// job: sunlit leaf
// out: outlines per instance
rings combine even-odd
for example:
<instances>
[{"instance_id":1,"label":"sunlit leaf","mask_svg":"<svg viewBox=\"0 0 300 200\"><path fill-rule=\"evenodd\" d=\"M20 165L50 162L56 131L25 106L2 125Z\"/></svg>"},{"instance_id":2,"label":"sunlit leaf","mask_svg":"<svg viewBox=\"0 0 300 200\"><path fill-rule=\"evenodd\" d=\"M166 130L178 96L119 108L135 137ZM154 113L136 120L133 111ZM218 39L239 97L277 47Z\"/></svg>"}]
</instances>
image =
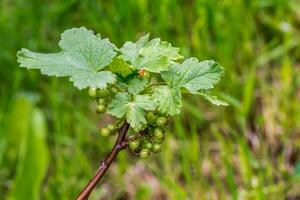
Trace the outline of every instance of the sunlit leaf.
<instances>
[{"instance_id":1,"label":"sunlit leaf","mask_svg":"<svg viewBox=\"0 0 300 200\"><path fill-rule=\"evenodd\" d=\"M61 35L61 39L58 45L61 47L62 51L58 53L45 54L41 53L36 53L26 49L23 49L17 53L18 61L20 63L20 67L24 67L30 69L40 69L42 74L50 76L59 76L57 77L69 76L71 81L73 81L75 86L80 89L91 87L103 88L109 83L113 83L116 79L114 74L108 71L99 71L102 69L112 61L116 54L114 45L110 43L108 39L101 39L100 34L94 35L93 31L87 29L83 27L79 28L74 28L66 31Z\"/></svg>"},{"instance_id":2,"label":"sunlit leaf","mask_svg":"<svg viewBox=\"0 0 300 200\"><path fill-rule=\"evenodd\" d=\"M180 108L182 107L181 94L180 89L176 88L170 88L167 86L158 86L155 90L152 96L155 102L156 101L158 104L158 109L163 113L164 113L168 114L172 116L180 113Z\"/></svg>"},{"instance_id":3,"label":"sunlit leaf","mask_svg":"<svg viewBox=\"0 0 300 200\"><path fill-rule=\"evenodd\" d=\"M179 54L179 48L173 47L169 43L162 41L158 38L153 39L149 41L149 33L139 39L136 43L130 42L126 42L120 50L125 60L129 62L134 68L139 69L144 69L147 71L154 72L158 73L158 72L167 70L170 65L175 61L184 57Z\"/></svg>"},{"instance_id":4,"label":"sunlit leaf","mask_svg":"<svg viewBox=\"0 0 300 200\"><path fill-rule=\"evenodd\" d=\"M131 126L133 128L136 130L141 130L142 126L146 124L146 120L145 117L146 111L153 110L155 109L156 105L156 103L150 99L150 96L146 95L138 95L133 98L130 94L126 93L118 93L112 101L108 108L107 112L118 118L126 117L126 118L128 122Z\"/></svg>"},{"instance_id":5,"label":"sunlit leaf","mask_svg":"<svg viewBox=\"0 0 300 200\"><path fill-rule=\"evenodd\" d=\"M212 89L219 81L224 72L223 68L216 62L211 60L199 62L196 58L189 58L181 64L176 63L171 66L169 71L162 72L162 78L173 88L186 88L189 92L194 93L200 90L205 90Z\"/></svg>"}]
</instances>

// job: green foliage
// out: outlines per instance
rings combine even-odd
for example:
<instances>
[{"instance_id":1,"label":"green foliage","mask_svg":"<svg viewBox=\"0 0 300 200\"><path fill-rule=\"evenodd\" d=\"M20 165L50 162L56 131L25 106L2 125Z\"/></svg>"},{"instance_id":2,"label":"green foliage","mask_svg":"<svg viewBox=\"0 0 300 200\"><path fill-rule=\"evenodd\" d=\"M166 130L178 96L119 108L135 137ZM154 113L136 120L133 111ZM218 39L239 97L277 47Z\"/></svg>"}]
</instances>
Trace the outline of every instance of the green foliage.
<instances>
[{"instance_id":1,"label":"green foliage","mask_svg":"<svg viewBox=\"0 0 300 200\"><path fill-rule=\"evenodd\" d=\"M58 53L48 54L34 53L24 48L16 54L21 67L25 67L29 69L40 69L42 74L53 76L70 76L70 80L74 82L74 85L80 89L88 87L90 96L94 97L109 98L107 110L105 103L100 103L97 108L98 113L108 113L120 119L125 119L135 131L139 131L147 127L147 121L145 117L147 111L156 111L172 116L180 113L180 109L182 105L181 98L181 89L186 88L190 93L195 94L200 91L210 89L219 82L223 72L223 68L217 63L211 60L199 62L196 58L190 58L180 63L176 62L184 57L179 54L179 48L172 47L170 43L162 41L158 38L149 40L149 34L142 37L135 43L127 41L119 51L108 39L101 39L100 34L94 35L93 31L82 28L73 28L64 32L59 43L62 51ZM214 97L203 96L208 100L217 105L226 105ZM157 80L162 78L165 82L162 84L157 85ZM148 72L154 72L152 75Z\"/></svg>"},{"instance_id":2,"label":"green foliage","mask_svg":"<svg viewBox=\"0 0 300 200\"><path fill-rule=\"evenodd\" d=\"M171 88L186 88L189 92L194 93L200 90L207 90L213 88L215 84L219 82L221 77L223 74L223 68L216 62L211 60L199 62L196 58L190 58L186 60L181 64L177 63L172 65L169 71L162 73L162 77Z\"/></svg>"},{"instance_id":3,"label":"green foliage","mask_svg":"<svg viewBox=\"0 0 300 200\"><path fill-rule=\"evenodd\" d=\"M91 31L83 27L79 28L74 28L66 31L61 35L61 39L58 45L61 47L62 51L58 53L47 54L35 53L26 49L23 49L17 53L19 64L20 62L20 67L24 67L30 69L40 69L42 74L50 76L56 76L60 77L65 76L69 76L71 81L73 81L75 86L81 89L89 87L105 88L108 83L114 83L117 77L112 73L108 71L101 71L104 67L110 63L116 54L114 45L111 44L108 39L101 39L99 34L96 35Z\"/></svg>"},{"instance_id":4,"label":"green foliage","mask_svg":"<svg viewBox=\"0 0 300 200\"><path fill-rule=\"evenodd\" d=\"M135 78L133 79L128 81L127 88L127 90L130 94L135 95L136 95L143 91L148 83L148 80L143 78Z\"/></svg>"},{"instance_id":5,"label":"green foliage","mask_svg":"<svg viewBox=\"0 0 300 200\"><path fill-rule=\"evenodd\" d=\"M125 77L132 73L133 70L130 68L129 64L127 64L123 58L121 57L123 56L118 56L120 57L115 57L111 63L107 66L107 69L112 72L120 75L123 77Z\"/></svg>"},{"instance_id":6,"label":"green foliage","mask_svg":"<svg viewBox=\"0 0 300 200\"><path fill-rule=\"evenodd\" d=\"M153 72L159 73L161 71L167 71L170 64L177 60L184 58L179 53L179 48L172 47L170 43L162 41L158 38L149 41L149 33L139 39L136 43L130 42L126 42L120 50L123 55L125 60L129 62L134 69L144 69L148 71Z\"/></svg>"},{"instance_id":7,"label":"green foliage","mask_svg":"<svg viewBox=\"0 0 300 200\"><path fill-rule=\"evenodd\" d=\"M181 96L181 92L179 88L171 88L167 86L158 86L155 90L152 96L155 102L156 101L158 104L158 109L163 113L164 113L168 114L172 116L180 113L180 109L182 106Z\"/></svg>"},{"instance_id":8,"label":"green foliage","mask_svg":"<svg viewBox=\"0 0 300 200\"><path fill-rule=\"evenodd\" d=\"M211 60L199 62L196 58L190 58L183 61L179 62L184 57L179 54L179 48L172 47L170 43L162 41L158 38L149 40L149 34L138 39L136 43L130 42L126 42L120 50L107 39L101 39L100 34L94 35L93 31L82 28L73 28L64 32L59 43L62 51L58 53L48 54L36 53L23 49L17 53L19 65L29 69L40 69L42 74L53 76L70 76L70 80L73 81L75 86L80 89L88 87L88 92L91 97L96 100L97 104L96 113L101 114L108 113L115 117L120 121L127 121L130 125L130 130L135 133L136 139L128 144L133 152L143 158L149 157L151 151L155 153L159 152L161 148L160 144L165 140L165 128L168 121L166 117L179 114L182 106L181 93L187 91L188 93L201 95L207 100L216 105L228 105L215 97L202 92L211 89L219 82L223 72L223 68L216 62ZM109 124L99 131L102 136L106 137L114 134L118 125ZM146 131L147 134L139 137L139 131ZM158 82L163 79L165 82Z\"/></svg>"},{"instance_id":9,"label":"green foliage","mask_svg":"<svg viewBox=\"0 0 300 200\"><path fill-rule=\"evenodd\" d=\"M155 102L152 101L148 95L140 95L134 96L134 97L127 93L118 93L112 101L108 108L108 113L118 118L122 118L125 117L128 122L134 130L139 131L143 127L141 126L146 125L146 121L145 117L146 111L154 110L156 106Z\"/></svg>"}]
</instances>

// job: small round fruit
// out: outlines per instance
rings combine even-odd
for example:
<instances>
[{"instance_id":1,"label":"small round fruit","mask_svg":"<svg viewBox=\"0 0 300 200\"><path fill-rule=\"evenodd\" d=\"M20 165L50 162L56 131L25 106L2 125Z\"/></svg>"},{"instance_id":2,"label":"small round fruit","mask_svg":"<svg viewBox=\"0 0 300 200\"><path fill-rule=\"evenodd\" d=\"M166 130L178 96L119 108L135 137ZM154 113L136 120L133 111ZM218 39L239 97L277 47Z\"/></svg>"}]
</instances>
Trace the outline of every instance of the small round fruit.
<instances>
[{"instance_id":1,"label":"small round fruit","mask_svg":"<svg viewBox=\"0 0 300 200\"><path fill-rule=\"evenodd\" d=\"M107 128L112 132L113 132L117 129L116 128L113 124L109 124L108 126L107 124Z\"/></svg>"},{"instance_id":2,"label":"small round fruit","mask_svg":"<svg viewBox=\"0 0 300 200\"><path fill-rule=\"evenodd\" d=\"M93 87L90 87L88 91L89 96L93 97L94 99L97 95L97 89Z\"/></svg>"},{"instance_id":3,"label":"small round fruit","mask_svg":"<svg viewBox=\"0 0 300 200\"><path fill-rule=\"evenodd\" d=\"M114 93L118 93L118 88L114 87L113 87L109 89L111 90L110 91Z\"/></svg>"},{"instance_id":4,"label":"small round fruit","mask_svg":"<svg viewBox=\"0 0 300 200\"><path fill-rule=\"evenodd\" d=\"M139 141L138 140L134 140L129 142L129 146L131 150L136 150L139 146Z\"/></svg>"},{"instance_id":5,"label":"small round fruit","mask_svg":"<svg viewBox=\"0 0 300 200\"><path fill-rule=\"evenodd\" d=\"M146 117L147 121L151 123L155 123L157 118L157 116L152 112L148 112L146 115Z\"/></svg>"},{"instance_id":6,"label":"small round fruit","mask_svg":"<svg viewBox=\"0 0 300 200\"><path fill-rule=\"evenodd\" d=\"M110 93L106 88L101 89L97 90L97 96L101 98L107 97L111 94Z\"/></svg>"},{"instance_id":7,"label":"small round fruit","mask_svg":"<svg viewBox=\"0 0 300 200\"><path fill-rule=\"evenodd\" d=\"M158 139L160 139L164 137L164 134L162 129L160 128L155 128L154 131L154 137Z\"/></svg>"},{"instance_id":8,"label":"small round fruit","mask_svg":"<svg viewBox=\"0 0 300 200\"><path fill-rule=\"evenodd\" d=\"M140 156L141 158L145 158L149 157L150 153L151 152L147 149L142 149L140 152Z\"/></svg>"},{"instance_id":9,"label":"small round fruit","mask_svg":"<svg viewBox=\"0 0 300 200\"><path fill-rule=\"evenodd\" d=\"M150 72L146 71L145 70L143 78L148 79L152 78L151 77Z\"/></svg>"},{"instance_id":10,"label":"small round fruit","mask_svg":"<svg viewBox=\"0 0 300 200\"><path fill-rule=\"evenodd\" d=\"M117 120L115 124L116 128L117 129L121 128L123 124L124 121L122 120Z\"/></svg>"},{"instance_id":11,"label":"small round fruit","mask_svg":"<svg viewBox=\"0 0 300 200\"><path fill-rule=\"evenodd\" d=\"M160 152L161 148L161 145L157 143L155 143L154 145L153 143L152 150L152 151L156 153Z\"/></svg>"},{"instance_id":12,"label":"small round fruit","mask_svg":"<svg viewBox=\"0 0 300 200\"><path fill-rule=\"evenodd\" d=\"M161 144L164 140L165 138L164 137L160 138L155 138L154 136L153 141L156 143Z\"/></svg>"},{"instance_id":13,"label":"small round fruit","mask_svg":"<svg viewBox=\"0 0 300 200\"><path fill-rule=\"evenodd\" d=\"M97 113L104 113L106 110L106 106L103 104L99 104L97 107Z\"/></svg>"},{"instance_id":14,"label":"small round fruit","mask_svg":"<svg viewBox=\"0 0 300 200\"><path fill-rule=\"evenodd\" d=\"M160 127L162 127L166 125L167 125L167 119L164 117L158 117L156 120L156 125Z\"/></svg>"},{"instance_id":15,"label":"small round fruit","mask_svg":"<svg viewBox=\"0 0 300 200\"><path fill-rule=\"evenodd\" d=\"M152 147L152 143L151 142L147 142L144 147L150 150Z\"/></svg>"},{"instance_id":16,"label":"small round fruit","mask_svg":"<svg viewBox=\"0 0 300 200\"><path fill-rule=\"evenodd\" d=\"M97 101L98 104L105 104L106 102L107 101L103 98L99 98Z\"/></svg>"},{"instance_id":17,"label":"small round fruit","mask_svg":"<svg viewBox=\"0 0 300 200\"><path fill-rule=\"evenodd\" d=\"M105 128L100 129L100 134L105 137L109 136L111 132L110 131L107 127L103 127Z\"/></svg>"}]
</instances>

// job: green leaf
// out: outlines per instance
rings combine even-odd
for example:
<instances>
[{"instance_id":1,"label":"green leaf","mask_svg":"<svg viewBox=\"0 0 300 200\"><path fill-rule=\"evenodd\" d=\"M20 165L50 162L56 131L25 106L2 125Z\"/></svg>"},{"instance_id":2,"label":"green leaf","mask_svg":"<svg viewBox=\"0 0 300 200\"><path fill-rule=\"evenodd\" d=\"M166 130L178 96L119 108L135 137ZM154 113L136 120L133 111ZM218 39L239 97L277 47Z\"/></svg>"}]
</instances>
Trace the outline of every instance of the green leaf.
<instances>
[{"instance_id":1,"label":"green leaf","mask_svg":"<svg viewBox=\"0 0 300 200\"><path fill-rule=\"evenodd\" d=\"M116 84L121 90L126 91L131 94L134 95L136 95L143 91L147 85L148 83L150 81L144 78L139 77L135 77L134 75L132 78L130 74L130 77L126 77L126 78L119 77L117 78L117 82Z\"/></svg>"},{"instance_id":2,"label":"green leaf","mask_svg":"<svg viewBox=\"0 0 300 200\"><path fill-rule=\"evenodd\" d=\"M121 118L126 117L127 122L131 125L132 128L136 131L140 130L146 123L145 114L147 113L144 111L154 110L156 107L156 103L150 99L150 96L146 95L138 95L133 98L130 94L126 93L118 93L114 98L108 108L107 112L112 115L118 118Z\"/></svg>"},{"instance_id":3,"label":"green leaf","mask_svg":"<svg viewBox=\"0 0 300 200\"><path fill-rule=\"evenodd\" d=\"M127 91L131 94L136 95L140 93L140 92L144 90L148 82L148 80L143 78L135 78L131 80L130 80L127 85Z\"/></svg>"},{"instance_id":4,"label":"green leaf","mask_svg":"<svg viewBox=\"0 0 300 200\"><path fill-rule=\"evenodd\" d=\"M112 61L116 54L114 50L115 46L110 43L108 39L101 39L100 34L94 35L93 31L87 29L83 27L79 28L74 28L66 31L61 35L61 39L58 45L61 47L62 51L58 53L45 54L41 53L36 53L26 49L23 49L17 53L18 61L20 63L20 67L24 67L30 69L40 69L42 74L61 77L65 76L69 76L71 81L73 81L75 86L81 89L88 87L104 88L109 83L113 83L116 79L115 75L108 71L99 71L102 69Z\"/></svg>"},{"instance_id":5,"label":"green leaf","mask_svg":"<svg viewBox=\"0 0 300 200\"><path fill-rule=\"evenodd\" d=\"M163 113L169 114L169 115L173 116L180 113L180 109L182 106L181 96L181 92L179 88L170 88L167 86L158 86L155 90L152 96L153 100L157 102L158 104L158 109Z\"/></svg>"},{"instance_id":6,"label":"green leaf","mask_svg":"<svg viewBox=\"0 0 300 200\"><path fill-rule=\"evenodd\" d=\"M149 33L139 39L136 43L130 42L126 42L120 50L126 61L130 62L133 68L138 69L144 69L147 71L158 73L161 71L166 71L171 64L175 61L184 57L179 54L179 48L173 47L172 48L171 44L164 41L162 41L158 38L149 41Z\"/></svg>"},{"instance_id":7,"label":"green leaf","mask_svg":"<svg viewBox=\"0 0 300 200\"><path fill-rule=\"evenodd\" d=\"M194 94L200 90L207 90L213 88L215 84L217 84L220 80L220 79L224 72L223 68L216 62L212 60L209 60L200 62L195 58L191 58L186 60L181 64L176 63L171 66L169 71L162 72L162 78L173 88L180 88L184 87L190 92Z\"/></svg>"},{"instance_id":8,"label":"green leaf","mask_svg":"<svg viewBox=\"0 0 300 200\"><path fill-rule=\"evenodd\" d=\"M110 63L107 67L108 70L114 73L119 74L123 77L125 77L132 73L132 69L130 67L124 60L121 56L114 58L112 62L113 63Z\"/></svg>"},{"instance_id":9,"label":"green leaf","mask_svg":"<svg viewBox=\"0 0 300 200\"><path fill-rule=\"evenodd\" d=\"M217 106L228 106L229 104L227 102L220 99L217 98L219 97L203 93L199 93L201 92L197 93L197 94L201 95L204 99Z\"/></svg>"}]
</instances>

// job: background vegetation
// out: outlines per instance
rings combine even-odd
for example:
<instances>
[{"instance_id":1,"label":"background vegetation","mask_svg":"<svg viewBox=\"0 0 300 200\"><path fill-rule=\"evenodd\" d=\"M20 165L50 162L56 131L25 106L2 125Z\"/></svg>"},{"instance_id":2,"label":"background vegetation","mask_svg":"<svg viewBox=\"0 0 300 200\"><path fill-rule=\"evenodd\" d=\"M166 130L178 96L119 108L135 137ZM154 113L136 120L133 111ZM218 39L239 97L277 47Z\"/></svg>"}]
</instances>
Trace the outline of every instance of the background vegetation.
<instances>
[{"instance_id":1,"label":"background vegetation","mask_svg":"<svg viewBox=\"0 0 300 200\"><path fill-rule=\"evenodd\" d=\"M51 52L58 50L57 43L60 35L64 30L72 27L85 26L98 32L120 46L124 41L136 39L144 33L151 32L153 37L160 37L183 49L182 53L186 56L194 56L200 59L215 59L225 67L226 75L214 93L229 102L232 106L225 108L215 107L196 97L186 96L182 115L173 120L163 151L147 160L142 160L123 151L104 179L104 183L93 194L91 199L135 199L139 200L152 199L192 200L213 199L300 199L300 66L300 0L118 0L103 1L57 0L45 1L39 0L0 0L0 195L0 199L32 200L43 199L73 199L88 181L95 171L101 159L112 146L113 141L101 137L96 130L110 118L100 119L94 112L95 106L85 91L77 91L67 79L50 78L40 75L39 71L29 71L18 68L15 54L22 46L36 51Z\"/></svg>"}]
</instances>

